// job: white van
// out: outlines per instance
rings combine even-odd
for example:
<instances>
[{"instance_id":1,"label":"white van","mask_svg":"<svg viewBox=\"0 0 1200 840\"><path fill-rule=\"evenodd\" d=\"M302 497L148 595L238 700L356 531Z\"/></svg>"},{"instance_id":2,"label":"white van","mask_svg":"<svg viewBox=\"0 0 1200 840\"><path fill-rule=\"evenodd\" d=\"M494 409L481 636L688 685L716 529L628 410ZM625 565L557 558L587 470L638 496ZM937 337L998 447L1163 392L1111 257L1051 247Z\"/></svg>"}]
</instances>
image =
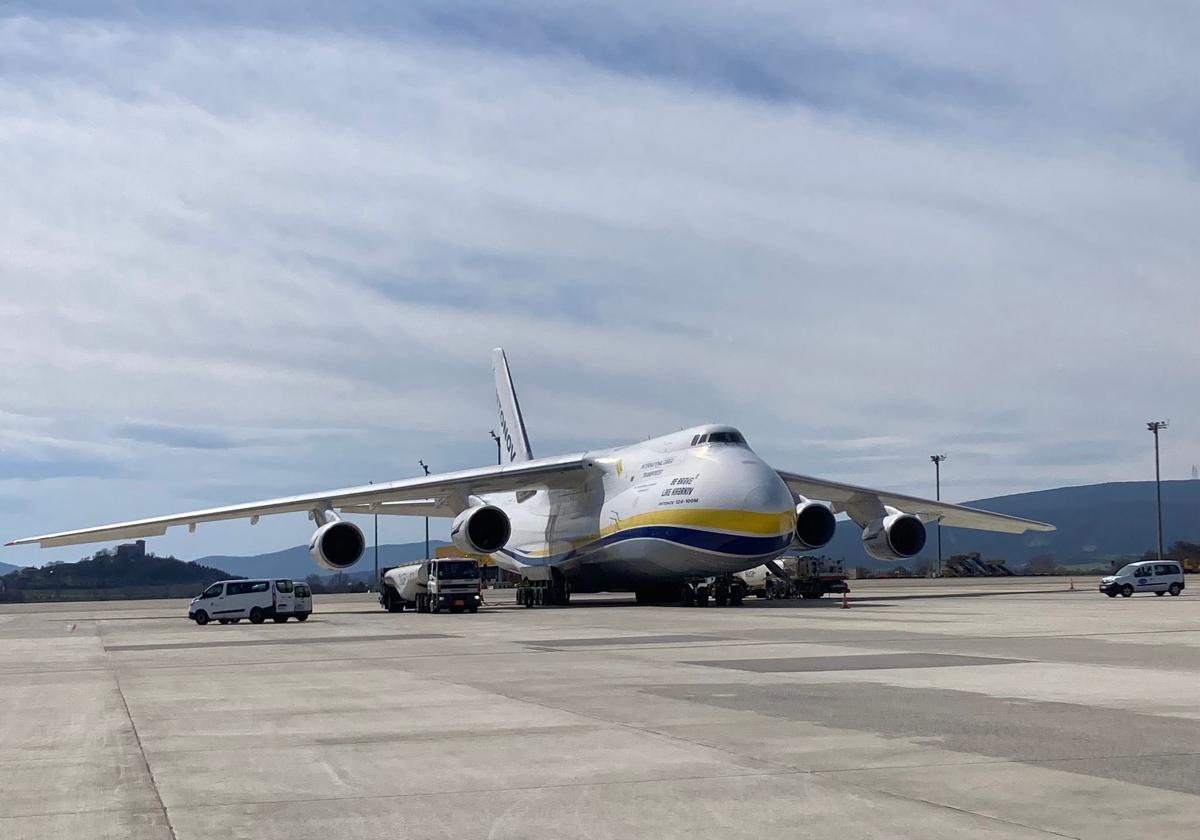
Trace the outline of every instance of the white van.
<instances>
[{"instance_id":1,"label":"white van","mask_svg":"<svg viewBox=\"0 0 1200 840\"><path fill-rule=\"evenodd\" d=\"M200 625L207 624L209 620L217 620L223 624L235 623L245 618L256 625L270 618L279 623L286 622L294 613L294 585L291 580L233 580L215 582L190 602L188 617ZM307 609L311 612L311 601Z\"/></svg>"},{"instance_id":2,"label":"white van","mask_svg":"<svg viewBox=\"0 0 1200 840\"><path fill-rule=\"evenodd\" d=\"M1121 596L1130 597L1136 592L1153 592L1157 597L1168 593L1173 596L1179 595L1185 587L1183 572L1179 564L1173 561L1156 562L1142 561L1124 566L1113 575L1101 578L1098 590L1111 597Z\"/></svg>"}]
</instances>

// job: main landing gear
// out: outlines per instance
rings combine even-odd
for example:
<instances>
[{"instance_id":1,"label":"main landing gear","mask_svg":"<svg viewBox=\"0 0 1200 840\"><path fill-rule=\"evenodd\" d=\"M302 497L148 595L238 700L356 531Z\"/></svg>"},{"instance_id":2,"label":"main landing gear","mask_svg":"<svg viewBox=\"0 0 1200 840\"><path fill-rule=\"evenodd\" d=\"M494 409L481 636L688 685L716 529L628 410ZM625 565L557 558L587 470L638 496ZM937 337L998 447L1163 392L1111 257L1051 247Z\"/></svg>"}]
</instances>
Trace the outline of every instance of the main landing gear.
<instances>
[{"instance_id":1,"label":"main landing gear","mask_svg":"<svg viewBox=\"0 0 1200 840\"><path fill-rule=\"evenodd\" d=\"M559 575L555 575L552 580L535 580L523 579L517 590L517 604L530 608L537 606L569 606L571 592L569 583Z\"/></svg>"},{"instance_id":2,"label":"main landing gear","mask_svg":"<svg viewBox=\"0 0 1200 840\"><path fill-rule=\"evenodd\" d=\"M678 584L643 588L636 591L636 599L639 604L676 602L685 607L706 607L711 602L719 607L730 606L741 606L747 589L745 584L741 579L731 575L721 575L714 577L688 579Z\"/></svg>"}]
</instances>

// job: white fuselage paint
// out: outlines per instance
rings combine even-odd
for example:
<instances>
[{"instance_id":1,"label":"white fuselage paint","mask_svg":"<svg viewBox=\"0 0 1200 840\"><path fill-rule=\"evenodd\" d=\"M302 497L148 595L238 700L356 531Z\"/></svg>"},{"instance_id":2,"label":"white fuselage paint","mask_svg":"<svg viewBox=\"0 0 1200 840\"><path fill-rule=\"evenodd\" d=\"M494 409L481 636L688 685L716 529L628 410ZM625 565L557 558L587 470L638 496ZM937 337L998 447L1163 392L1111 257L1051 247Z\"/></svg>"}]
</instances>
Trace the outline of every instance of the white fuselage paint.
<instances>
[{"instance_id":1,"label":"white fuselage paint","mask_svg":"<svg viewBox=\"0 0 1200 840\"><path fill-rule=\"evenodd\" d=\"M716 432L737 432L729 426L702 426L628 446L587 454L587 478L573 489L543 489L519 502L515 494L490 494L476 498L504 509L510 519L513 534L503 550L492 555L498 565L532 579L546 579L557 569L577 591L634 587L690 577L732 573L752 568L785 553L795 528L795 501L780 475L744 444L722 443L691 445L696 436Z\"/></svg>"}]
</instances>

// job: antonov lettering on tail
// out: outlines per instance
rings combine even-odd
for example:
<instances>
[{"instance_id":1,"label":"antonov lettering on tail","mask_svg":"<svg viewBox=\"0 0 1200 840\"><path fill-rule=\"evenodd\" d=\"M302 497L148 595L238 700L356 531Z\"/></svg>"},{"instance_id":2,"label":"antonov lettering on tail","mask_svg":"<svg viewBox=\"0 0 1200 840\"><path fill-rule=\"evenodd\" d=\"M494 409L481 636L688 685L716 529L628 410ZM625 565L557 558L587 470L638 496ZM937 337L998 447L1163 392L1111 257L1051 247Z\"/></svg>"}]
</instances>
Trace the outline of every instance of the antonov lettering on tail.
<instances>
[{"instance_id":1,"label":"antonov lettering on tail","mask_svg":"<svg viewBox=\"0 0 1200 840\"><path fill-rule=\"evenodd\" d=\"M316 565L335 572L354 565L365 552L362 530L339 514L383 514L453 518L451 540L463 552L491 556L497 564L542 587L550 603L566 603L571 591L635 591L639 600L676 599L703 580L729 581L734 573L772 562L792 546L816 550L833 539L836 513L844 513L861 528L864 550L875 559L893 561L912 557L925 546L927 524L1012 533L1055 530L1052 525L950 504L844 484L775 469L756 455L736 428L722 425L699 426L624 447L538 459L533 457L505 354L496 348L493 361L502 442L507 464L209 509L19 539L7 545L33 544L50 547L163 535L169 527L245 518L302 511L316 524L309 548Z\"/></svg>"}]
</instances>

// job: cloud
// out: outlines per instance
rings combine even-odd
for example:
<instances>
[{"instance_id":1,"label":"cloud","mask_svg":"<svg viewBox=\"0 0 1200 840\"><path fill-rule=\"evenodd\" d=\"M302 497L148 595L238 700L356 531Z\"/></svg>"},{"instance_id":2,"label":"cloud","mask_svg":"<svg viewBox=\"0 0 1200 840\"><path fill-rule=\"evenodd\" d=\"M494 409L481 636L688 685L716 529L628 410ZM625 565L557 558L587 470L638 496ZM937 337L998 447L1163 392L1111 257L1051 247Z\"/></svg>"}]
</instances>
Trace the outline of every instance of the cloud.
<instances>
[{"instance_id":1,"label":"cloud","mask_svg":"<svg viewBox=\"0 0 1200 840\"><path fill-rule=\"evenodd\" d=\"M230 449L238 445L230 436L222 432L206 429L143 423L132 423L119 426L113 431L117 437L138 442L157 444L170 447L208 450L215 449Z\"/></svg>"},{"instance_id":2,"label":"cloud","mask_svg":"<svg viewBox=\"0 0 1200 840\"><path fill-rule=\"evenodd\" d=\"M791 469L911 491L928 491L928 454L947 449L946 487L959 498L1145 474L1144 413L1173 417L1166 442L1183 473L1200 457L1200 436L1183 421L1200 407L1189 382L1200 360L1192 335L1197 241L1195 14L1184 7L986 5L949 9L939 4L564 4L528 1L506 4L270 4L27 4L0 23L0 250L0 351L1 433L119 466L151 487L62 482L30 470L4 492L28 494L30 510L0 520L10 535L239 500L237 486L273 495L415 473L417 457L443 468L490 462L493 403L487 350L506 345L538 454L610 445L709 420L738 423L760 453ZM278 531L199 532L180 552L277 548ZM1070 451L1072 440L1133 443ZM392 541L421 527L400 521Z\"/></svg>"}]
</instances>

